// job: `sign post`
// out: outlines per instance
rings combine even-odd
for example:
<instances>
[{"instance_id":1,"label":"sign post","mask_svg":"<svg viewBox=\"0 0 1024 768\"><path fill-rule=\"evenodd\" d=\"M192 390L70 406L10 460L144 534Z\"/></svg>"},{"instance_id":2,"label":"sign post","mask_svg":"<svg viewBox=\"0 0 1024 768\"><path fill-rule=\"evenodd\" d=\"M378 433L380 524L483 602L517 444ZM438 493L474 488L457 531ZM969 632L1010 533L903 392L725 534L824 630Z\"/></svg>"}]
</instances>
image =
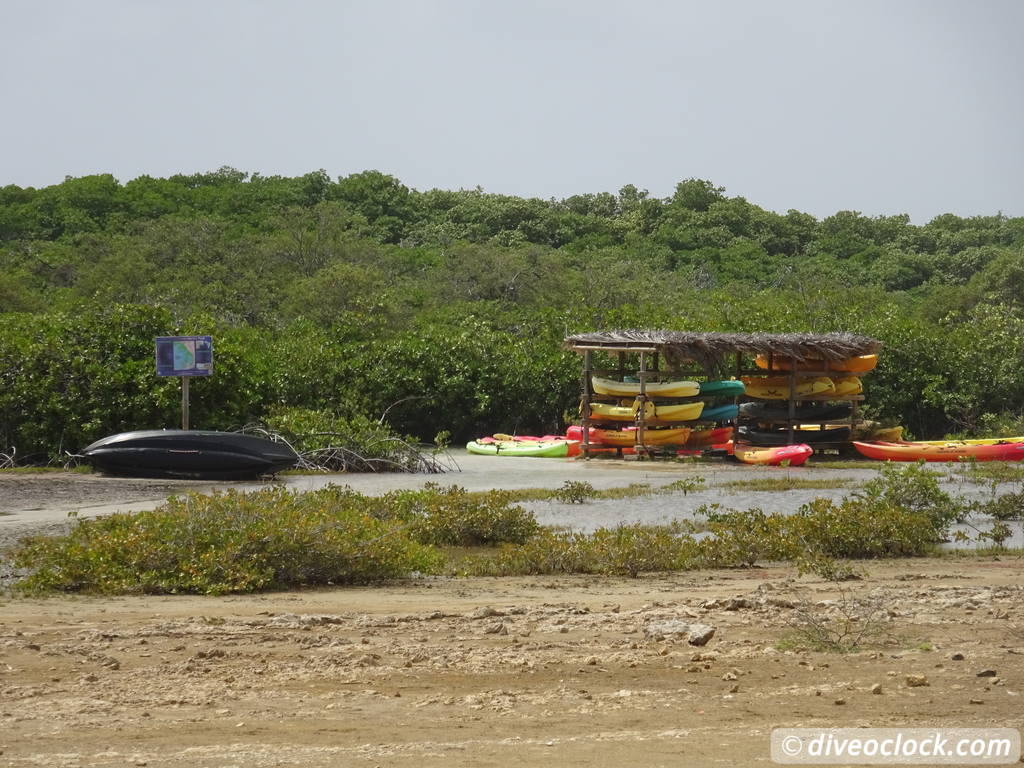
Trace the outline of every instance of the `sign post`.
<instances>
[{"instance_id":1,"label":"sign post","mask_svg":"<svg viewBox=\"0 0 1024 768\"><path fill-rule=\"evenodd\" d=\"M211 374L213 366L213 345L211 336L180 336L176 337L156 337L155 343L156 375L161 376L180 376L182 391L182 430L189 430L189 378L193 376L207 376Z\"/></svg>"}]
</instances>

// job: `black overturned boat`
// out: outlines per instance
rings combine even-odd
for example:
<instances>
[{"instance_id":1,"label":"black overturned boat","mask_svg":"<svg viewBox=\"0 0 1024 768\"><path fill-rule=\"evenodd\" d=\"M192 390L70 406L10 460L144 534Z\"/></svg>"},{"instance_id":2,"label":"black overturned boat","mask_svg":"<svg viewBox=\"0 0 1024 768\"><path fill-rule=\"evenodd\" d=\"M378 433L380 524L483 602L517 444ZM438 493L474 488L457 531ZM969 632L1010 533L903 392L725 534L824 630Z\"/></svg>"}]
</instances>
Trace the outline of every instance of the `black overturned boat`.
<instances>
[{"instance_id":1,"label":"black overturned boat","mask_svg":"<svg viewBox=\"0 0 1024 768\"><path fill-rule=\"evenodd\" d=\"M289 445L242 433L194 430L144 430L117 434L100 439L83 450L82 455L95 469L110 474L146 477L209 479L239 479L274 473L294 466L299 458Z\"/></svg>"}]
</instances>

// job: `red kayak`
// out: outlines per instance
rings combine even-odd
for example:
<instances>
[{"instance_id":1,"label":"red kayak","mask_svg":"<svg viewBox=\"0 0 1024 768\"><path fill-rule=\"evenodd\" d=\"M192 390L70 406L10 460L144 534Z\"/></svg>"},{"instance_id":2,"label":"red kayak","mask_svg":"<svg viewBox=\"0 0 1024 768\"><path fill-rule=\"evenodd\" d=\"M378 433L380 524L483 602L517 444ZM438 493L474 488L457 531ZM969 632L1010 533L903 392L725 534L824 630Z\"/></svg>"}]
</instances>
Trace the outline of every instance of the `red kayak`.
<instances>
[{"instance_id":1,"label":"red kayak","mask_svg":"<svg viewBox=\"0 0 1024 768\"><path fill-rule=\"evenodd\" d=\"M749 464L773 466L778 466L784 463L788 466L801 466L813 453L813 449L805 444L778 446L752 446L745 444L734 444L733 454L739 461Z\"/></svg>"},{"instance_id":2,"label":"red kayak","mask_svg":"<svg viewBox=\"0 0 1024 768\"><path fill-rule=\"evenodd\" d=\"M895 442L874 441L866 442L854 441L853 446L865 457L878 460L902 461L952 462L972 459L978 461L1018 461L1024 458L1024 442L1010 441L960 442L956 441L942 442L911 442L907 441Z\"/></svg>"}]
</instances>

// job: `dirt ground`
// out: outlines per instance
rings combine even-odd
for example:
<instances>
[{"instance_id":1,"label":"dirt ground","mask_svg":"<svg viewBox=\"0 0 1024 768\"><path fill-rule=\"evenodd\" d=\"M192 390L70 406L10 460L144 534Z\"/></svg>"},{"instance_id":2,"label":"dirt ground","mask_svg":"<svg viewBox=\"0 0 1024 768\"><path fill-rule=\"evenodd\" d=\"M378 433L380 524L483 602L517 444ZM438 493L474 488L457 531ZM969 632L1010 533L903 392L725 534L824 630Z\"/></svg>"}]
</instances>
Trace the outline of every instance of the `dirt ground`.
<instances>
[{"instance_id":1,"label":"dirt ground","mask_svg":"<svg viewBox=\"0 0 1024 768\"><path fill-rule=\"evenodd\" d=\"M0 592L0 766L154 766L210 768L280 766L657 766L770 764L769 735L774 727L855 726L1020 726L1024 711L1024 560L949 557L870 564L866 579L837 587L784 567L650 576L634 580L586 577L419 580L395 585L230 597L15 598ZM0 477L1 546L30 531L56 531L66 525L66 509L130 504L204 486L196 483L46 474ZM880 642L853 654L812 650L814 638L830 631L844 601L863 624L880 631ZM690 645L686 624L715 628L706 646ZM546 464L530 464L521 482L536 482ZM562 467L552 464L548 484L562 483ZM822 623L816 636L806 620ZM32 518L33 508L54 513Z\"/></svg>"},{"instance_id":2,"label":"dirt ground","mask_svg":"<svg viewBox=\"0 0 1024 768\"><path fill-rule=\"evenodd\" d=\"M1021 560L949 559L875 563L866 580L845 585L849 599L867 599L880 613L888 644L847 655L802 649L809 636L790 627L805 608L821 617L836 609L837 585L796 576L789 568L689 573L630 580L586 577L429 580L396 585L220 598L176 597L0 599L0 764L12 766L507 766L652 766L769 764L769 734L775 726L1020 726L1024 709L1024 565ZM671 632L674 620L713 626L715 636L702 648Z\"/></svg>"}]
</instances>

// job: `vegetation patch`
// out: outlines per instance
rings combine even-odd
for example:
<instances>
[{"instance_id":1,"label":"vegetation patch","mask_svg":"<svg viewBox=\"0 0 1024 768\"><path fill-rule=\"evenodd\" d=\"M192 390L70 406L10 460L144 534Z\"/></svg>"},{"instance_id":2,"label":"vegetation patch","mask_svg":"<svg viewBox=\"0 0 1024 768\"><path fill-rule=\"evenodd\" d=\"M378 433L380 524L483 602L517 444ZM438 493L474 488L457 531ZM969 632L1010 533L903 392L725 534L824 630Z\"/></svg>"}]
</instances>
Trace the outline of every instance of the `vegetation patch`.
<instances>
[{"instance_id":1,"label":"vegetation patch","mask_svg":"<svg viewBox=\"0 0 1024 768\"><path fill-rule=\"evenodd\" d=\"M582 573L636 576L644 572L751 566L759 562L793 562L799 571L837 582L862 577L854 561L872 558L927 555L973 507L941 491L936 474L922 465L889 465L860 490L838 501L819 497L790 514L728 509L716 504L699 507L700 522L678 521L665 525L622 525L587 533L539 525L533 515L517 504L518 492L500 491L475 492L433 484L371 498L337 485L301 494L275 486L250 493L231 492L173 497L154 511L77 520L69 535L27 539L13 552L14 565L30 573L19 585L23 590L113 593L227 593L310 585L363 583L441 572L487 575ZM1007 524L997 521L989 531L978 531L977 540L1001 545ZM546 493L586 497L590 491L581 484ZM1000 500L1002 507L1017 509L1021 497Z\"/></svg>"},{"instance_id":2,"label":"vegetation patch","mask_svg":"<svg viewBox=\"0 0 1024 768\"><path fill-rule=\"evenodd\" d=\"M299 455L298 468L303 471L340 472L369 472L394 471L436 473L445 471L446 466L438 457L440 445L435 450L425 449L412 437L396 434L383 420L375 421L359 414L342 417L328 411L279 407L272 410L267 417L265 426L251 426L247 431L265 434L286 441Z\"/></svg>"},{"instance_id":3,"label":"vegetation patch","mask_svg":"<svg viewBox=\"0 0 1024 768\"><path fill-rule=\"evenodd\" d=\"M972 460L953 465L949 476L951 480L981 485L996 485L1004 483L1017 483L1024 482L1024 464L1017 462L1002 462L998 461L984 462L978 462Z\"/></svg>"},{"instance_id":4,"label":"vegetation patch","mask_svg":"<svg viewBox=\"0 0 1024 768\"><path fill-rule=\"evenodd\" d=\"M847 470L852 469L868 469L877 470L881 468L881 463L877 461L863 459L831 460L818 460L813 457L807 461L807 466L813 466L814 468Z\"/></svg>"},{"instance_id":5,"label":"vegetation patch","mask_svg":"<svg viewBox=\"0 0 1024 768\"><path fill-rule=\"evenodd\" d=\"M794 490L818 490L837 489L847 487L853 482L848 479L831 479L821 478L817 479L789 476L774 476L732 481L718 484L719 487L735 491L773 492L782 492Z\"/></svg>"},{"instance_id":6,"label":"vegetation patch","mask_svg":"<svg viewBox=\"0 0 1024 768\"><path fill-rule=\"evenodd\" d=\"M871 598L857 598L840 589L838 599L820 602L811 600L800 594L794 602L796 608L785 618L789 629L776 646L781 650L805 650L843 653L854 652L864 648L895 644L899 641L888 618L887 607L882 600Z\"/></svg>"}]
</instances>

